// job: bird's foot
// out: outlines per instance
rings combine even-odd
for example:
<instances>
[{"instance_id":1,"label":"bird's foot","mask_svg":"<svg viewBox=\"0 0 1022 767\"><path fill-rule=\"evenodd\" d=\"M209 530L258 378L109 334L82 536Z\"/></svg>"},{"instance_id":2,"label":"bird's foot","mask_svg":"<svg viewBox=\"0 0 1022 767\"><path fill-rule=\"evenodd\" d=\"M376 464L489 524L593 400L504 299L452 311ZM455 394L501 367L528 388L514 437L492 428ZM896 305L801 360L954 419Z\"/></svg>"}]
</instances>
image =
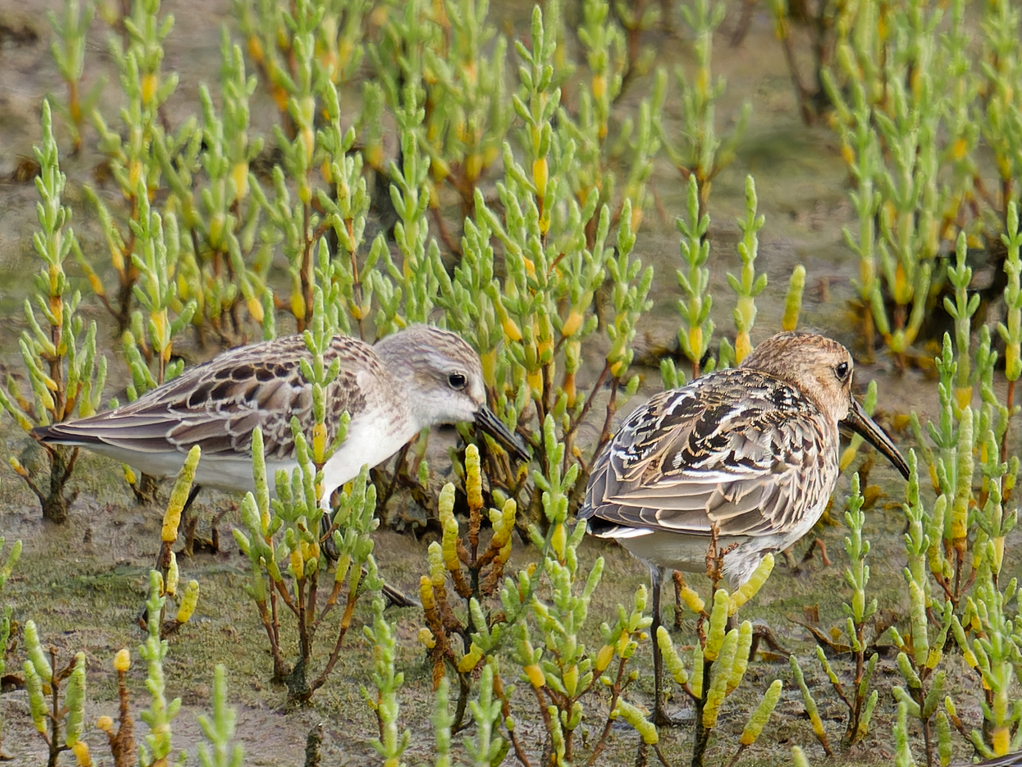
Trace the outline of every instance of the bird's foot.
<instances>
[{"instance_id":1,"label":"bird's foot","mask_svg":"<svg viewBox=\"0 0 1022 767\"><path fill-rule=\"evenodd\" d=\"M185 543L181 550L178 554L189 557L197 553L215 554L220 552L219 534L218 529L214 526L211 530L211 534L209 538L196 535L194 525L186 532Z\"/></svg>"},{"instance_id":2,"label":"bird's foot","mask_svg":"<svg viewBox=\"0 0 1022 767\"><path fill-rule=\"evenodd\" d=\"M803 566L813 559L818 548L820 555L820 559L825 567L831 566L832 562L828 555L825 542L819 538L815 538L813 542L800 560L796 562L793 553L793 547L790 547L782 552L787 564L793 575L801 575Z\"/></svg>"},{"instance_id":3,"label":"bird's foot","mask_svg":"<svg viewBox=\"0 0 1022 767\"><path fill-rule=\"evenodd\" d=\"M219 525L223 517L230 512L237 510L238 506L235 502L231 502L217 513L212 519L210 523L210 537L208 541L208 549L209 553L219 553L221 549L220 546L220 540Z\"/></svg>"},{"instance_id":4,"label":"bird's foot","mask_svg":"<svg viewBox=\"0 0 1022 767\"><path fill-rule=\"evenodd\" d=\"M135 478L135 482L129 482L129 486L135 498L137 504L141 506L151 506L155 504L157 500L158 482L153 476L143 473L139 473Z\"/></svg>"},{"instance_id":5,"label":"bird's foot","mask_svg":"<svg viewBox=\"0 0 1022 767\"><path fill-rule=\"evenodd\" d=\"M792 653L785 648L777 638L776 634L767 625L754 625L752 640L749 653L749 661L753 660L761 649L759 645L763 644L769 649L770 653L763 651L764 656L768 660L786 660Z\"/></svg>"},{"instance_id":6,"label":"bird's foot","mask_svg":"<svg viewBox=\"0 0 1022 767\"><path fill-rule=\"evenodd\" d=\"M828 555L825 542L820 538L816 538L813 542L803 558L802 563L806 562L813 558L814 551L818 549L819 551L821 560L824 566L829 567L833 564Z\"/></svg>"},{"instance_id":7,"label":"bird's foot","mask_svg":"<svg viewBox=\"0 0 1022 767\"><path fill-rule=\"evenodd\" d=\"M230 503L217 512L210 520L209 537L204 537L198 534L198 515L194 513L188 515L187 519L182 521L183 535L183 545L178 555L192 557L195 553L218 554L221 550L220 542L219 523L226 514L237 509L237 504Z\"/></svg>"},{"instance_id":8,"label":"bird's foot","mask_svg":"<svg viewBox=\"0 0 1022 767\"><path fill-rule=\"evenodd\" d=\"M686 718L679 715L672 715L667 712L665 703L661 703L654 707L653 722L657 727L680 727L691 723L691 717Z\"/></svg>"}]
</instances>

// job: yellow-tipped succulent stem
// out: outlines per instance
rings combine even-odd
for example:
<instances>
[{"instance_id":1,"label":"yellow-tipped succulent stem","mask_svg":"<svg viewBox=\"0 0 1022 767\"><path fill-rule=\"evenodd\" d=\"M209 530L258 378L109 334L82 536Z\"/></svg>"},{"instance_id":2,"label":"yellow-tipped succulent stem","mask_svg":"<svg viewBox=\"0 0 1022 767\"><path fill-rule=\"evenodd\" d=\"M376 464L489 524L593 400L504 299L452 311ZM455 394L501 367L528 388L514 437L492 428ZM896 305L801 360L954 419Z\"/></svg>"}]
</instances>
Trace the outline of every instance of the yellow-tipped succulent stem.
<instances>
[{"instance_id":1,"label":"yellow-tipped succulent stem","mask_svg":"<svg viewBox=\"0 0 1022 767\"><path fill-rule=\"evenodd\" d=\"M716 660L725 638L725 632L728 615L729 595L725 589L721 588L715 592L710 618L710 623L703 652L705 660L710 661Z\"/></svg>"},{"instance_id":2,"label":"yellow-tipped succulent stem","mask_svg":"<svg viewBox=\"0 0 1022 767\"><path fill-rule=\"evenodd\" d=\"M756 709L750 717L740 737L740 744L747 747L753 745L759 736L773 712L779 700L783 685L780 680L774 680L764 695Z\"/></svg>"},{"instance_id":3,"label":"yellow-tipped succulent stem","mask_svg":"<svg viewBox=\"0 0 1022 767\"><path fill-rule=\"evenodd\" d=\"M689 680L689 675L685 668L684 664L675 647L665 626L659 626L655 639L658 644L665 667L679 685L686 685Z\"/></svg>"},{"instance_id":4,"label":"yellow-tipped succulent stem","mask_svg":"<svg viewBox=\"0 0 1022 767\"><path fill-rule=\"evenodd\" d=\"M732 675L738 641L738 630L730 630L721 644L719 653L714 663L710 687L707 691L702 713L702 723L705 728L711 729L716 726L720 708L727 693L728 683Z\"/></svg>"},{"instance_id":5,"label":"yellow-tipped succulent stem","mask_svg":"<svg viewBox=\"0 0 1022 767\"><path fill-rule=\"evenodd\" d=\"M737 610L758 593L771 573L774 566L774 555L768 553L761 561L750 578L731 595L728 600L727 611L728 616L734 615Z\"/></svg>"},{"instance_id":6,"label":"yellow-tipped succulent stem","mask_svg":"<svg viewBox=\"0 0 1022 767\"><path fill-rule=\"evenodd\" d=\"M653 723L648 720L642 711L622 698L618 698L614 710L611 715L612 718L622 718L637 731L645 744L654 745L658 743L658 732Z\"/></svg>"},{"instance_id":7,"label":"yellow-tipped succulent stem","mask_svg":"<svg viewBox=\"0 0 1022 767\"><path fill-rule=\"evenodd\" d=\"M182 513L191 489L197 466L201 456L201 449L197 444L189 452L175 482L169 503L164 516L161 538L165 543L172 543L176 541Z\"/></svg>"},{"instance_id":8,"label":"yellow-tipped succulent stem","mask_svg":"<svg viewBox=\"0 0 1022 767\"><path fill-rule=\"evenodd\" d=\"M77 740L71 748L77 762L80 767L92 767L93 763L88 745L85 741Z\"/></svg>"},{"instance_id":9,"label":"yellow-tipped succulent stem","mask_svg":"<svg viewBox=\"0 0 1022 767\"><path fill-rule=\"evenodd\" d=\"M189 582L182 600L176 617L176 621L182 624L188 622L192 616L197 605L199 593L199 584L195 579Z\"/></svg>"},{"instance_id":10,"label":"yellow-tipped succulent stem","mask_svg":"<svg viewBox=\"0 0 1022 767\"><path fill-rule=\"evenodd\" d=\"M170 597L176 596L177 588L179 582L180 572L176 556L173 551L169 551L170 555L165 583L165 594Z\"/></svg>"},{"instance_id":11,"label":"yellow-tipped succulent stem","mask_svg":"<svg viewBox=\"0 0 1022 767\"><path fill-rule=\"evenodd\" d=\"M691 611L697 615L703 615L705 608L705 602L696 591L686 584L683 584L680 590L680 595L682 600Z\"/></svg>"},{"instance_id":12,"label":"yellow-tipped succulent stem","mask_svg":"<svg viewBox=\"0 0 1022 767\"><path fill-rule=\"evenodd\" d=\"M466 447L465 456L466 486L467 501L470 509L477 510L483 508L482 487L482 477L478 447L472 443Z\"/></svg>"},{"instance_id":13,"label":"yellow-tipped succulent stem","mask_svg":"<svg viewBox=\"0 0 1022 767\"><path fill-rule=\"evenodd\" d=\"M116 653L113 664L114 669L120 674L125 673L130 669L131 659L130 651L126 648L123 648Z\"/></svg>"}]
</instances>

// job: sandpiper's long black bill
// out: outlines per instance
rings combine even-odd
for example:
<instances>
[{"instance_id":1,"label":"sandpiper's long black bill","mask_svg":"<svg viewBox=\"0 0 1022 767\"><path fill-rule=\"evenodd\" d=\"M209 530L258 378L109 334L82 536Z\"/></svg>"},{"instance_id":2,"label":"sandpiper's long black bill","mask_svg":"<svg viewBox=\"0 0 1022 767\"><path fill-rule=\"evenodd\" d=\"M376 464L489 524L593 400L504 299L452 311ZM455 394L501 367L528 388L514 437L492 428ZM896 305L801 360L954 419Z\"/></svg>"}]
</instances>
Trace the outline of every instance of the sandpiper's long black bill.
<instances>
[{"instance_id":1,"label":"sandpiper's long black bill","mask_svg":"<svg viewBox=\"0 0 1022 767\"><path fill-rule=\"evenodd\" d=\"M529 455L521 440L509 430L491 410L484 405L475 415L475 424L492 437L516 458L521 461L529 460Z\"/></svg>"},{"instance_id":2,"label":"sandpiper's long black bill","mask_svg":"<svg viewBox=\"0 0 1022 767\"><path fill-rule=\"evenodd\" d=\"M860 435L868 442L887 457L905 478L909 478L909 468L903 456L886 433L866 413L858 402L853 398L849 412L843 423Z\"/></svg>"}]
</instances>

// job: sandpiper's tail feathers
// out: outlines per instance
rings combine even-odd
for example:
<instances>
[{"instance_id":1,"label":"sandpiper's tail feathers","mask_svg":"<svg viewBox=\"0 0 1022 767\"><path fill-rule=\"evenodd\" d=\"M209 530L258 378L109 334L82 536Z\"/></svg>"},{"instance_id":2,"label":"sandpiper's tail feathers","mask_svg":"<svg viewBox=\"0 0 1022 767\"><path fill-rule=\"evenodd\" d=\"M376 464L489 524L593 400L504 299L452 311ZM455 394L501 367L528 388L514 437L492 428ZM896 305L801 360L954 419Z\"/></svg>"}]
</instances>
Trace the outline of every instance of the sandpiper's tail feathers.
<instances>
[{"instance_id":1,"label":"sandpiper's tail feathers","mask_svg":"<svg viewBox=\"0 0 1022 767\"><path fill-rule=\"evenodd\" d=\"M101 442L99 438L93 434L91 428L88 433L83 433L74 428L74 422L70 423L56 423L48 425L38 426L32 429L31 433L34 438L41 442L51 444L72 444L89 445Z\"/></svg>"},{"instance_id":2,"label":"sandpiper's tail feathers","mask_svg":"<svg viewBox=\"0 0 1022 767\"><path fill-rule=\"evenodd\" d=\"M112 448L145 453L160 453L175 449L166 438L171 425L166 418L137 414L132 416L116 418L92 418L37 427L32 430L33 436L41 442L52 444L77 445L86 447L107 446Z\"/></svg>"}]
</instances>

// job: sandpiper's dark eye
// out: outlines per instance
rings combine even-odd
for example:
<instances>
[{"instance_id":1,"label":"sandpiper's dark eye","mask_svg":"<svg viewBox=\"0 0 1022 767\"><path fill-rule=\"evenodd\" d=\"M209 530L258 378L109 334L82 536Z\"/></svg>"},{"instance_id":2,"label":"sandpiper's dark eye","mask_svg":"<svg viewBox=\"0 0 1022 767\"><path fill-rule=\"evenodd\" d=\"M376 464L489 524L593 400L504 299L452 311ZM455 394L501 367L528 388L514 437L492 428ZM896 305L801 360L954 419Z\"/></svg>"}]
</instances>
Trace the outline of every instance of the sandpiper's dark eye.
<instances>
[{"instance_id":1,"label":"sandpiper's dark eye","mask_svg":"<svg viewBox=\"0 0 1022 767\"><path fill-rule=\"evenodd\" d=\"M846 362L840 362L835 368L835 372L838 379L843 382L847 379L850 371L849 368L849 364Z\"/></svg>"},{"instance_id":2,"label":"sandpiper's dark eye","mask_svg":"<svg viewBox=\"0 0 1022 767\"><path fill-rule=\"evenodd\" d=\"M466 386L467 382L466 376L460 373L451 373L448 377L448 382L451 388L457 390L461 390Z\"/></svg>"}]
</instances>

